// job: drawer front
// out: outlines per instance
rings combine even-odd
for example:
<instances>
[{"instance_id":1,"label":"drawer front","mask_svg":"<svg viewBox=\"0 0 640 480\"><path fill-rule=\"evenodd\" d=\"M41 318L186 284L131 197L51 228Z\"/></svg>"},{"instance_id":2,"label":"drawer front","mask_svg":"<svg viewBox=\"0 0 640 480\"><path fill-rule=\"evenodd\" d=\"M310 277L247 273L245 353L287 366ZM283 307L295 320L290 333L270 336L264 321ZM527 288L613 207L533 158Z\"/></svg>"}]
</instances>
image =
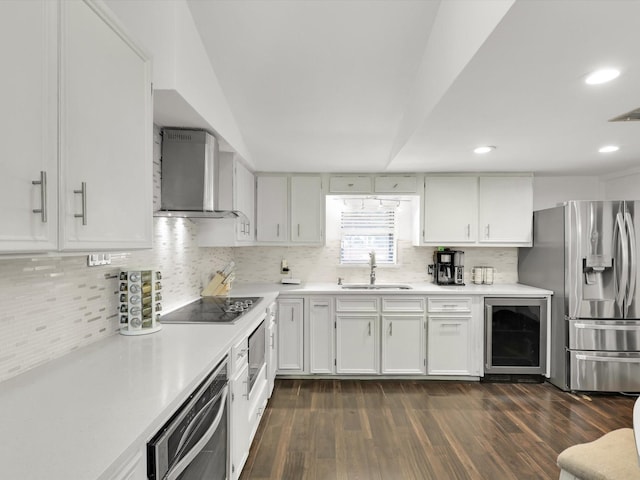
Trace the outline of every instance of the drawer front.
<instances>
[{"instance_id":1,"label":"drawer front","mask_svg":"<svg viewBox=\"0 0 640 480\"><path fill-rule=\"evenodd\" d=\"M622 320L618 321L586 320L569 320L569 348L573 350L629 351L640 351L640 322L636 321L626 321Z\"/></svg>"},{"instance_id":2,"label":"drawer front","mask_svg":"<svg viewBox=\"0 0 640 480\"><path fill-rule=\"evenodd\" d=\"M472 299L468 297L430 297L428 300L428 311L440 313L449 312L471 312Z\"/></svg>"},{"instance_id":3,"label":"drawer front","mask_svg":"<svg viewBox=\"0 0 640 480\"><path fill-rule=\"evenodd\" d=\"M336 311L338 312L365 313L378 312L378 298L371 296L364 296L360 297L336 297Z\"/></svg>"},{"instance_id":4,"label":"drawer front","mask_svg":"<svg viewBox=\"0 0 640 480\"><path fill-rule=\"evenodd\" d=\"M590 391L619 392L623 391L634 392L640 391L640 353L618 353L595 351L573 351L569 353L570 371L570 389L575 390Z\"/></svg>"},{"instance_id":5,"label":"drawer front","mask_svg":"<svg viewBox=\"0 0 640 480\"><path fill-rule=\"evenodd\" d=\"M330 193L370 193L372 190L372 186L371 177L365 176L331 176L329 184L329 189Z\"/></svg>"},{"instance_id":6,"label":"drawer front","mask_svg":"<svg viewBox=\"0 0 640 480\"><path fill-rule=\"evenodd\" d=\"M382 298L382 312L398 312L403 313L407 312L416 313L424 313L425 309L425 298L410 298L398 296L399 297L386 297Z\"/></svg>"},{"instance_id":7,"label":"drawer front","mask_svg":"<svg viewBox=\"0 0 640 480\"><path fill-rule=\"evenodd\" d=\"M417 180L415 176L376 176L374 180L374 191L377 193L415 193L417 190Z\"/></svg>"}]
</instances>

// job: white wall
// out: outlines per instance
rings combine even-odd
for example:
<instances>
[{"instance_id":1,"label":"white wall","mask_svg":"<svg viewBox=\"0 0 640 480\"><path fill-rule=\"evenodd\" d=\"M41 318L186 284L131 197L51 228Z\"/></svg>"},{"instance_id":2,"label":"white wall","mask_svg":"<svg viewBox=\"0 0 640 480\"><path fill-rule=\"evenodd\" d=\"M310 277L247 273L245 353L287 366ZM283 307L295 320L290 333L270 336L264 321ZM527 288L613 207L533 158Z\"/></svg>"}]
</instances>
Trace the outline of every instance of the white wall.
<instances>
[{"instance_id":1,"label":"white wall","mask_svg":"<svg viewBox=\"0 0 640 480\"><path fill-rule=\"evenodd\" d=\"M604 186L599 177L590 176L541 177L536 176L533 181L533 207L534 211L553 207L560 203L571 200L597 200L604 199Z\"/></svg>"},{"instance_id":2,"label":"white wall","mask_svg":"<svg viewBox=\"0 0 640 480\"><path fill-rule=\"evenodd\" d=\"M635 170L621 173L614 175L608 176L603 179L605 194L605 199L614 200L640 200L640 170Z\"/></svg>"},{"instance_id":3,"label":"white wall","mask_svg":"<svg viewBox=\"0 0 640 480\"><path fill-rule=\"evenodd\" d=\"M109 7L135 41L153 57L153 81L156 92L154 108L163 116L155 119L161 126L196 127L212 130L222 136L240 156L252 166L252 160L207 54L192 17L191 12L185 0L105 0L105 4ZM171 111L176 111L176 123L169 123ZM186 105L175 105L181 101Z\"/></svg>"}]
</instances>

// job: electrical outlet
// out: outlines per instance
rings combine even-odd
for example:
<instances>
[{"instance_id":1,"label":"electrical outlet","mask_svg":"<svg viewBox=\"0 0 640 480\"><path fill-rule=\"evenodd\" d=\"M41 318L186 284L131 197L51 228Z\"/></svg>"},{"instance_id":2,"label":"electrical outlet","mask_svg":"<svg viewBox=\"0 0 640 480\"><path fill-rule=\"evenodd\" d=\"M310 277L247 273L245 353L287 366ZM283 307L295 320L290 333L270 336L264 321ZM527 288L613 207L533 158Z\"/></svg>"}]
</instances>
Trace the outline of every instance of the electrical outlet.
<instances>
[{"instance_id":1,"label":"electrical outlet","mask_svg":"<svg viewBox=\"0 0 640 480\"><path fill-rule=\"evenodd\" d=\"M286 259L282 259L280 268L281 270L281 274L288 274L290 271L288 264Z\"/></svg>"},{"instance_id":2,"label":"electrical outlet","mask_svg":"<svg viewBox=\"0 0 640 480\"><path fill-rule=\"evenodd\" d=\"M89 267L96 266L111 265L111 258L110 254L106 253L107 254L89 254L87 257L87 264Z\"/></svg>"}]
</instances>

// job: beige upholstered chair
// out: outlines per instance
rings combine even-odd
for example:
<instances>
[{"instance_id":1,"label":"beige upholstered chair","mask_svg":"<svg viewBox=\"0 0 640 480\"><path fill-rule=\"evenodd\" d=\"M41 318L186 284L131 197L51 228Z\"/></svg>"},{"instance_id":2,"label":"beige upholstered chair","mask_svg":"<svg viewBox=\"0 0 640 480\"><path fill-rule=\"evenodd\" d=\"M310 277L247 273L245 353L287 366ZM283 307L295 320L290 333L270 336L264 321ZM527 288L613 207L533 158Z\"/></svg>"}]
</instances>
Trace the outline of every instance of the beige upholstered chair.
<instances>
[{"instance_id":1,"label":"beige upholstered chair","mask_svg":"<svg viewBox=\"0 0 640 480\"><path fill-rule=\"evenodd\" d=\"M633 428L624 428L612 431L591 442L572 446L564 450L558 457L557 463L561 470L559 480L640 480L640 397L634 405L633 420Z\"/></svg>"}]
</instances>

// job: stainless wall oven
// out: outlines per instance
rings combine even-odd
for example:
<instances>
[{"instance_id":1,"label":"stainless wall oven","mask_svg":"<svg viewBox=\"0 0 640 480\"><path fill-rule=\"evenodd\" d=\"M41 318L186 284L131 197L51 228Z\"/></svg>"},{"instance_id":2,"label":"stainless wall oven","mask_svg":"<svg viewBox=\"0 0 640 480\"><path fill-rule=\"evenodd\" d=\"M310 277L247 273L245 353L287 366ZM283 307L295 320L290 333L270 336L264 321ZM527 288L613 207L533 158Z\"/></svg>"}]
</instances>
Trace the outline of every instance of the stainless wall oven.
<instances>
[{"instance_id":1,"label":"stainless wall oven","mask_svg":"<svg viewBox=\"0 0 640 480\"><path fill-rule=\"evenodd\" d=\"M225 357L189 397L180 408L147 445L147 471L149 480L228 480L228 403L227 358Z\"/></svg>"},{"instance_id":2,"label":"stainless wall oven","mask_svg":"<svg viewBox=\"0 0 640 480\"><path fill-rule=\"evenodd\" d=\"M485 373L494 374L525 374L544 375L546 371L547 317L547 298L485 298Z\"/></svg>"}]
</instances>

